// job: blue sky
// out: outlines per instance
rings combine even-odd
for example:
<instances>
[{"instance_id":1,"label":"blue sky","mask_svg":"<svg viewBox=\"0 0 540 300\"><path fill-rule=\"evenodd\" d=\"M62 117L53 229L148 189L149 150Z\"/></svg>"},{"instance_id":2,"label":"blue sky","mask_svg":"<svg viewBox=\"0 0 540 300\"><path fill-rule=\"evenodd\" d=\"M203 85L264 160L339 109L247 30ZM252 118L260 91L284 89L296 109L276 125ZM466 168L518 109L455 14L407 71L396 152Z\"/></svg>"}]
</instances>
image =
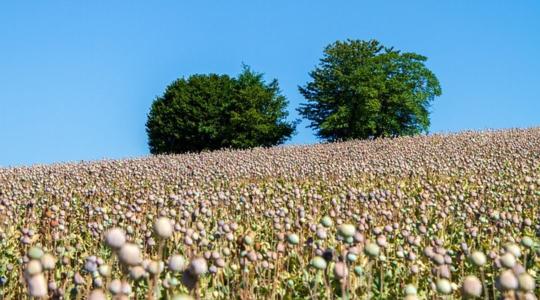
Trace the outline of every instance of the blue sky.
<instances>
[{"instance_id":1,"label":"blue sky","mask_svg":"<svg viewBox=\"0 0 540 300\"><path fill-rule=\"evenodd\" d=\"M431 132L445 132L471 129L540 126L540 2L536 0L524 1L304 1L297 0L203 1L116 1L1 1L0 6L0 162L2 166L140 156L149 154L144 124L151 103L173 79L195 73L223 73L234 75L240 71L242 62L265 74L266 79L278 78L284 95L290 100L291 119L298 118L295 109L303 100L296 87L309 80L308 73L318 62L324 46L339 39L378 39L386 45L423 54L429 58L427 65L439 77L444 93L433 103ZM303 122L298 128L298 133L289 143L312 143L318 141Z\"/></svg>"}]
</instances>

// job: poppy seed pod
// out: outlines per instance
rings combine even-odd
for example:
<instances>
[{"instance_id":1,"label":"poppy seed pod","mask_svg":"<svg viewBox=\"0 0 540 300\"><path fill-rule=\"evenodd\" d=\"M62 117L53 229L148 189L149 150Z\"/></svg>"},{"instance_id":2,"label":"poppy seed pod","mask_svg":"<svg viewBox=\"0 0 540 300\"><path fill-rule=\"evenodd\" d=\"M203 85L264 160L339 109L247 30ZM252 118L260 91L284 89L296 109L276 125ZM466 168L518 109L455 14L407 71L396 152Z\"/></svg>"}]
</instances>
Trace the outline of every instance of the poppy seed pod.
<instances>
[{"instance_id":1,"label":"poppy seed pod","mask_svg":"<svg viewBox=\"0 0 540 300\"><path fill-rule=\"evenodd\" d=\"M146 268L146 269L150 274L154 275L158 275L162 270L162 263L163 262L151 260L153 261L150 261Z\"/></svg>"},{"instance_id":2,"label":"poppy seed pod","mask_svg":"<svg viewBox=\"0 0 540 300\"><path fill-rule=\"evenodd\" d=\"M504 270L500 275L498 278L498 285L500 289L505 290L513 290L517 289L519 284L517 279L512 270Z\"/></svg>"},{"instance_id":3,"label":"poppy seed pod","mask_svg":"<svg viewBox=\"0 0 540 300\"><path fill-rule=\"evenodd\" d=\"M462 286L462 291L463 295L467 298L476 298L481 296L482 292L482 283L476 276L470 275L464 278Z\"/></svg>"},{"instance_id":4,"label":"poppy seed pod","mask_svg":"<svg viewBox=\"0 0 540 300\"><path fill-rule=\"evenodd\" d=\"M504 247L505 251L506 251L514 255L515 258L517 258L521 257L521 250L519 246L519 245L512 243L508 244L507 243Z\"/></svg>"},{"instance_id":5,"label":"poppy seed pod","mask_svg":"<svg viewBox=\"0 0 540 300\"><path fill-rule=\"evenodd\" d=\"M131 294L132 290L130 283L124 280L121 283L121 290L122 294L127 295Z\"/></svg>"},{"instance_id":6,"label":"poppy seed pod","mask_svg":"<svg viewBox=\"0 0 540 300\"><path fill-rule=\"evenodd\" d=\"M354 273L358 276L360 277L364 275L364 270L362 266L355 266L354 269Z\"/></svg>"},{"instance_id":7,"label":"poppy seed pod","mask_svg":"<svg viewBox=\"0 0 540 300\"><path fill-rule=\"evenodd\" d=\"M41 257L40 261L43 268L43 269L48 270L53 270L56 264L56 259L52 254L46 253Z\"/></svg>"},{"instance_id":8,"label":"poppy seed pod","mask_svg":"<svg viewBox=\"0 0 540 300\"><path fill-rule=\"evenodd\" d=\"M327 216L325 216L321 219L321 223L324 227L328 227L327 228L332 226L333 225L333 221L332 221L331 217Z\"/></svg>"},{"instance_id":9,"label":"poppy seed pod","mask_svg":"<svg viewBox=\"0 0 540 300\"><path fill-rule=\"evenodd\" d=\"M366 254L367 255L373 258L378 257L380 252L380 249L378 245L374 243L369 243L365 246L364 251Z\"/></svg>"},{"instance_id":10,"label":"poppy seed pod","mask_svg":"<svg viewBox=\"0 0 540 300\"><path fill-rule=\"evenodd\" d=\"M147 274L145 269L141 266L135 266L130 268L129 273L130 278L131 278L134 280L138 280L142 278Z\"/></svg>"},{"instance_id":11,"label":"poppy seed pod","mask_svg":"<svg viewBox=\"0 0 540 300\"><path fill-rule=\"evenodd\" d=\"M163 238L161 239L166 239L172 236L173 232L173 226L171 223L170 219L169 219L165 217L159 217L154 224L154 231L158 237Z\"/></svg>"},{"instance_id":12,"label":"poppy seed pod","mask_svg":"<svg viewBox=\"0 0 540 300\"><path fill-rule=\"evenodd\" d=\"M224 268L226 264L224 259L222 258L218 258L215 262L216 266L220 268Z\"/></svg>"},{"instance_id":13,"label":"poppy seed pod","mask_svg":"<svg viewBox=\"0 0 540 300\"><path fill-rule=\"evenodd\" d=\"M354 225L350 224L342 224L338 226L338 234L345 238L352 237L353 237L356 231L356 229Z\"/></svg>"},{"instance_id":14,"label":"poppy seed pod","mask_svg":"<svg viewBox=\"0 0 540 300\"><path fill-rule=\"evenodd\" d=\"M118 257L121 263L122 263L128 266L132 266L139 265L142 261L141 252L138 246L134 244L130 243L125 243L120 249L118 253Z\"/></svg>"},{"instance_id":15,"label":"poppy seed pod","mask_svg":"<svg viewBox=\"0 0 540 300\"><path fill-rule=\"evenodd\" d=\"M114 295L117 295L121 293L122 291L122 282L118 279L114 279L109 283L109 287L108 288L110 293Z\"/></svg>"},{"instance_id":16,"label":"poppy seed pod","mask_svg":"<svg viewBox=\"0 0 540 300\"><path fill-rule=\"evenodd\" d=\"M310 262L310 265L315 268L319 270L323 270L326 269L327 265L327 263L325 259L319 256L315 256Z\"/></svg>"},{"instance_id":17,"label":"poppy seed pod","mask_svg":"<svg viewBox=\"0 0 540 300\"><path fill-rule=\"evenodd\" d=\"M109 265L108 265L103 264L98 267L98 271L101 276L105 276L106 277L110 275L111 269Z\"/></svg>"},{"instance_id":18,"label":"poppy seed pod","mask_svg":"<svg viewBox=\"0 0 540 300\"><path fill-rule=\"evenodd\" d=\"M185 266L185 260L183 256L177 254L171 256L168 261L168 267L171 271L175 272L179 272L184 270Z\"/></svg>"},{"instance_id":19,"label":"poppy seed pod","mask_svg":"<svg viewBox=\"0 0 540 300\"><path fill-rule=\"evenodd\" d=\"M436 282L436 289L438 293L442 294L447 295L452 293L452 286L450 282L446 279L438 279Z\"/></svg>"},{"instance_id":20,"label":"poppy seed pod","mask_svg":"<svg viewBox=\"0 0 540 300\"><path fill-rule=\"evenodd\" d=\"M326 239L327 237L327 233L325 229L323 228L319 228L316 230L316 234L319 239Z\"/></svg>"},{"instance_id":21,"label":"poppy seed pod","mask_svg":"<svg viewBox=\"0 0 540 300\"><path fill-rule=\"evenodd\" d=\"M532 248L534 244L534 241L529 237L524 237L521 239L521 243L524 247L528 248Z\"/></svg>"},{"instance_id":22,"label":"poppy seed pod","mask_svg":"<svg viewBox=\"0 0 540 300\"><path fill-rule=\"evenodd\" d=\"M27 273L30 277L31 276L41 273L43 268L42 269L42 265L39 260L32 260L27 264L26 269L26 275Z\"/></svg>"},{"instance_id":23,"label":"poppy seed pod","mask_svg":"<svg viewBox=\"0 0 540 300\"><path fill-rule=\"evenodd\" d=\"M339 279L340 279L344 278L348 276L348 269L346 264L342 262L336 262L334 266L334 276Z\"/></svg>"},{"instance_id":24,"label":"poppy seed pod","mask_svg":"<svg viewBox=\"0 0 540 300\"><path fill-rule=\"evenodd\" d=\"M73 282L77 285L81 285L85 284L85 280L83 276L81 275L79 274L81 273L76 272L73 277Z\"/></svg>"},{"instance_id":25,"label":"poppy seed pod","mask_svg":"<svg viewBox=\"0 0 540 300\"><path fill-rule=\"evenodd\" d=\"M299 242L299 236L297 234L293 233L292 233L287 236L287 240L290 244L295 245L297 245Z\"/></svg>"},{"instance_id":26,"label":"poppy seed pod","mask_svg":"<svg viewBox=\"0 0 540 300\"><path fill-rule=\"evenodd\" d=\"M120 249L126 242L126 237L125 233L122 229L118 228L112 228L106 233L105 237L105 241L107 245L113 249Z\"/></svg>"},{"instance_id":27,"label":"poppy seed pod","mask_svg":"<svg viewBox=\"0 0 540 300\"><path fill-rule=\"evenodd\" d=\"M39 260L44 254L43 250L41 248L37 247L31 247L28 252L28 257L31 257L29 258Z\"/></svg>"},{"instance_id":28,"label":"poppy seed pod","mask_svg":"<svg viewBox=\"0 0 540 300\"><path fill-rule=\"evenodd\" d=\"M48 286L46 282L46 280L43 274L39 273L40 274L33 275L29 277L27 281L28 287L28 292L30 296L38 298L40 297L44 297L47 295L48 291Z\"/></svg>"},{"instance_id":29,"label":"poppy seed pod","mask_svg":"<svg viewBox=\"0 0 540 300\"><path fill-rule=\"evenodd\" d=\"M200 257L199 257L192 259L189 265L189 270L193 275L198 276L204 275L208 270L208 266L207 262L204 258Z\"/></svg>"},{"instance_id":30,"label":"poppy seed pod","mask_svg":"<svg viewBox=\"0 0 540 300\"><path fill-rule=\"evenodd\" d=\"M253 244L254 243L254 239L252 235L250 234L249 234L245 236L244 237L243 241L245 245L249 245L248 246Z\"/></svg>"},{"instance_id":31,"label":"poppy seed pod","mask_svg":"<svg viewBox=\"0 0 540 300\"><path fill-rule=\"evenodd\" d=\"M417 293L417 288L412 284L408 284L405 286L404 293L406 295L416 295Z\"/></svg>"},{"instance_id":32,"label":"poppy seed pod","mask_svg":"<svg viewBox=\"0 0 540 300\"><path fill-rule=\"evenodd\" d=\"M523 273L518 276L518 281L519 289L523 290L524 291L530 292L534 291L535 287L535 280L530 274L526 273Z\"/></svg>"},{"instance_id":33,"label":"poppy seed pod","mask_svg":"<svg viewBox=\"0 0 540 300\"><path fill-rule=\"evenodd\" d=\"M471 262L475 265L480 267L484 265L486 265L485 264L487 260L485 254L479 251L476 251L472 253L469 258Z\"/></svg>"},{"instance_id":34,"label":"poppy seed pod","mask_svg":"<svg viewBox=\"0 0 540 300\"><path fill-rule=\"evenodd\" d=\"M502 265L503 266L507 268L511 268L515 266L516 264L516 259L514 255L512 253L508 252L506 253L500 257L500 261Z\"/></svg>"}]
</instances>

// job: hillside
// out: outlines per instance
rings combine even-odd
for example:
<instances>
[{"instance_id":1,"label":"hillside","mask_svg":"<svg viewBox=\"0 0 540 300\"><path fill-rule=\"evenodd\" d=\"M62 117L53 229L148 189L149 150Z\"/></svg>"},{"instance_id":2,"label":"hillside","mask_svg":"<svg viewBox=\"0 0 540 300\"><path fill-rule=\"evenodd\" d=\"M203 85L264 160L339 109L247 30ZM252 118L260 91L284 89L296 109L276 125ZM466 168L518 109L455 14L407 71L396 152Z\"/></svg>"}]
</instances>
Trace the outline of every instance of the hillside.
<instances>
[{"instance_id":1,"label":"hillside","mask_svg":"<svg viewBox=\"0 0 540 300\"><path fill-rule=\"evenodd\" d=\"M260 149L149 157L129 160L114 160L0 169L0 281L0 292L7 299L20 298L29 290L56 297L74 292L82 297L109 290L118 298L128 296L143 299L150 295L165 297L183 293L206 299L319 298L346 293L352 298L411 299L439 296L458 298L472 293L470 285L491 296L532 297L539 294L540 273L540 128L531 129L465 133ZM128 242L117 247L104 235L113 226L123 230ZM137 245L126 259L121 246ZM185 260L177 269L172 261L180 257ZM481 265L475 258L485 254L487 263Z\"/></svg>"}]
</instances>

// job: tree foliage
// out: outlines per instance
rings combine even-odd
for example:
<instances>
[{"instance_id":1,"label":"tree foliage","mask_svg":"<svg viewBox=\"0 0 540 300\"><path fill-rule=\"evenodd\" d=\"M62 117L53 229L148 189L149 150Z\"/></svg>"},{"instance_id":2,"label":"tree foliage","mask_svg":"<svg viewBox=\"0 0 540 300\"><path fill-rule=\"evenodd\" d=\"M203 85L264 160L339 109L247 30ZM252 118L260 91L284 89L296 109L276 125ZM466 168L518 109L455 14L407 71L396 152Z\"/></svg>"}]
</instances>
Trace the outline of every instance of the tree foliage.
<instances>
[{"instance_id":1,"label":"tree foliage","mask_svg":"<svg viewBox=\"0 0 540 300\"><path fill-rule=\"evenodd\" d=\"M430 122L429 117L429 106L434 97L441 95L441 88L438 79L423 63L428 59L420 54L402 52L385 47L377 41L348 40L344 42L338 41L326 47L319 65L310 73L311 81L299 88L300 92L308 101L299 108L299 113L310 121L310 127L315 128L319 137L330 141L350 139L417 134L428 130Z\"/></svg>"},{"instance_id":2,"label":"tree foliage","mask_svg":"<svg viewBox=\"0 0 540 300\"><path fill-rule=\"evenodd\" d=\"M167 87L163 95L155 99L151 108L146 125L150 150L154 154L191 152L224 148L247 148L259 146L270 146L282 143L293 134L296 123L285 121L288 114L285 108L288 103L285 97L281 95L277 79L267 83L263 80L262 74L256 73L244 66L243 71L236 78L225 75L210 74L206 75L193 75L186 79L182 78L175 81Z\"/></svg>"}]
</instances>

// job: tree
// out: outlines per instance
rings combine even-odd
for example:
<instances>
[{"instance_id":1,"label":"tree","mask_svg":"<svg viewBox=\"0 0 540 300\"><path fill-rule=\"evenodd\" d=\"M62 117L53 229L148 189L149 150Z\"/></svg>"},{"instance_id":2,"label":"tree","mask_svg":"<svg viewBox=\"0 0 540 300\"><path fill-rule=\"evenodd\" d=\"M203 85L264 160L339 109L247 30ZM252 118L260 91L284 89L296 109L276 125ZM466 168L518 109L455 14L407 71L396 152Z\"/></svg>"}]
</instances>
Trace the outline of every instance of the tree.
<instances>
[{"instance_id":1,"label":"tree","mask_svg":"<svg viewBox=\"0 0 540 300\"><path fill-rule=\"evenodd\" d=\"M420 54L402 52L385 47L375 40L366 41L356 40L348 40L344 42L338 41L326 47L319 65L310 73L311 81L298 89L308 102L301 105L298 112L310 121L309 127L316 129L319 137L330 141L352 139L359 139L405 135L412 135L427 131L429 127L429 106L435 97L441 95L441 88L438 79L423 63L428 59Z\"/></svg>"},{"instance_id":2,"label":"tree","mask_svg":"<svg viewBox=\"0 0 540 300\"><path fill-rule=\"evenodd\" d=\"M295 129L296 122L286 122L288 113L285 109L288 103L285 97L281 95L277 79L266 84L261 74L253 72L245 65L242 72L236 79L225 75L193 75L186 79L182 78L175 81L167 87L163 95L156 98L151 107L146 125L149 142L150 152L154 154L190 152L226 148L247 148L259 146L270 146L279 144L290 138Z\"/></svg>"}]
</instances>

